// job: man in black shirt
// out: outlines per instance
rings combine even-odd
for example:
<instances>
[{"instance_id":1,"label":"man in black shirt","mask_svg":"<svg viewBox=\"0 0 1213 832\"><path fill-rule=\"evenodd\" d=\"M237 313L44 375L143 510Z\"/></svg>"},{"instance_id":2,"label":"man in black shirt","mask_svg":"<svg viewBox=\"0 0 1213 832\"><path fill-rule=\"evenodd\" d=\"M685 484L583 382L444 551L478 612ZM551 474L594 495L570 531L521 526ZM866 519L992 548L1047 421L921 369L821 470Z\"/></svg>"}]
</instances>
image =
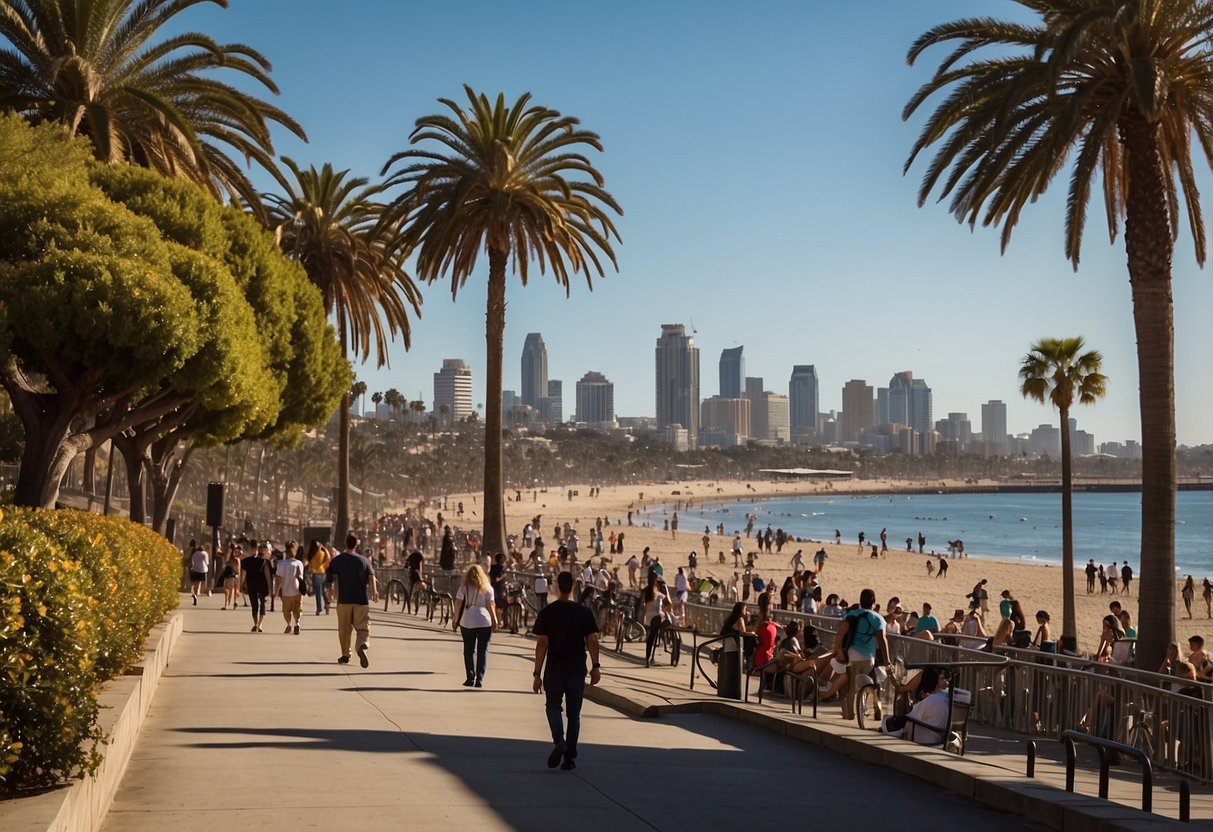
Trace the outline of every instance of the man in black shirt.
<instances>
[{"instance_id":1,"label":"man in black shirt","mask_svg":"<svg viewBox=\"0 0 1213 832\"><path fill-rule=\"evenodd\" d=\"M358 632L357 652L362 668L368 667L369 612L368 587L373 600L378 601L378 590L373 568L369 560L356 551L359 541L356 535L350 533L346 540L346 550L332 559L326 572L326 585L337 582L337 599L338 631L341 653L338 664L348 664L350 660L350 640L352 631Z\"/></svg>"},{"instance_id":2,"label":"man in black shirt","mask_svg":"<svg viewBox=\"0 0 1213 832\"><path fill-rule=\"evenodd\" d=\"M587 648L591 660L590 685L597 685L601 678L597 624L591 610L571 600L574 583L572 573L563 570L556 579L560 599L542 609L537 616L534 631L538 639L536 644L533 689L535 693L546 692L546 713L551 731L554 747L547 760L548 768L555 768L559 763L563 770L574 770L580 726L580 716L585 684ZM562 699L567 713L567 731L562 718Z\"/></svg>"}]
</instances>

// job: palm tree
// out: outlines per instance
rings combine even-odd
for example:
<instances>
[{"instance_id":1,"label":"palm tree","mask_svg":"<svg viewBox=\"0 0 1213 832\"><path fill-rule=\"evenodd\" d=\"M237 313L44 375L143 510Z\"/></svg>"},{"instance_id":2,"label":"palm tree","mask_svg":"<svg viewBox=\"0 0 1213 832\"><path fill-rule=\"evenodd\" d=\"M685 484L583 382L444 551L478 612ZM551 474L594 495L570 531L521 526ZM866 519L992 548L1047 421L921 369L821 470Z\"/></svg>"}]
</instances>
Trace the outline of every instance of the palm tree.
<instances>
[{"instance_id":1,"label":"palm tree","mask_svg":"<svg viewBox=\"0 0 1213 832\"><path fill-rule=\"evenodd\" d=\"M1071 164L1065 228L1065 252L1076 270L1093 182L1102 182L1109 234L1114 240L1123 219L1138 351L1139 391L1143 451L1139 661L1146 667L1159 665L1174 631L1174 539L1176 482L1173 307L1171 297L1171 262L1183 201L1198 263L1205 263L1206 241L1192 156L1193 136L1208 158L1213 145L1213 55L1208 46L1213 17L1211 0L1017 0L1038 17L1038 23L1020 24L988 18L960 20L935 27L918 38L908 52L910 64L936 43L954 47L930 80L908 101L903 116L908 118L937 93L943 96L917 138L905 168L927 147L938 147L920 185L920 205L937 188L958 220L1000 226L1004 250L1023 208L1044 193L1056 172Z\"/></svg>"},{"instance_id":2,"label":"palm tree","mask_svg":"<svg viewBox=\"0 0 1213 832\"><path fill-rule=\"evenodd\" d=\"M549 269L559 285L569 292L570 274L582 273L592 290L592 272L605 276L600 253L618 268L610 239L620 237L606 209L623 213L611 195L604 190L602 175L579 150L583 145L602 151L598 135L580 128L578 120L532 103L528 92L508 106L502 93L493 101L466 85L467 111L449 99L438 99L451 112L418 118L410 143L433 142L441 149L410 149L391 156L382 173L401 163L386 183L408 188L392 205L415 249L418 277L431 282L450 272L453 299L467 282L483 249L489 263L486 322L486 390L484 486L484 546L491 551L505 551L502 438L502 369L507 265L512 261L522 285L527 285L529 259L536 258L541 273Z\"/></svg>"},{"instance_id":3,"label":"palm tree","mask_svg":"<svg viewBox=\"0 0 1213 832\"><path fill-rule=\"evenodd\" d=\"M270 64L260 53L243 44L220 44L198 32L179 32L178 14L205 1L227 7L223 0L0 0L0 36L10 48L0 50L0 110L16 111L34 122L60 122L70 134L87 136L98 159L105 162L130 161L167 175L192 180L218 197L225 195L260 210L257 193L239 164L252 160L276 176L269 124L280 124L301 138L306 138L301 126L279 109L239 88L250 81L276 95L279 91L269 77ZM234 85L212 75L220 69L234 72Z\"/></svg>"},{"instance_id":4,"label":"palm tree","mask_svg":"<svg viewBox=\"0 0 1213 832\"><path fill-rule=\"evenodd\" d=\"M1081 337L1060 339L1045 338L1035 342L1023 359L1019 371L1021 395L1043 403L1051 403L1060 413L1062 484L1063 625L1060 646L1062 650L1077 652L1077 632L1075 602L1072 509L1072 467L1069 422L1070 407L1075 403L1093 404L1106 393L1106 377L1100 373L1102 357L1098 351L1082 352L1085 345Z\"/></svg>"},{"instance_id":5,"label":"palm tree","mask_svg":"<svg viewBox=\"0 0 1213 832\"><path fill-rule=\"evenodd\" d=\"M283 163L293 176L294 184L286 183L285 196L266 195L271 220L284 250L302 264L312 282L321 289L327 313L336 316L338 335L344 354L366 360L374 353L378 367L387 364L387 341L399 331L406 349L412 345L408 310L420 315L421 296L404 266L408 252L403 237L382 221L383 205L377 200L382 188L361 177L351 177L348 170L335 172L330 164L301 170L291 159L283 157ZM346 391L339 409L337 512L334 539L342 546L349 528L349 472L351 391Z\"/></svg>"}]
</instances>

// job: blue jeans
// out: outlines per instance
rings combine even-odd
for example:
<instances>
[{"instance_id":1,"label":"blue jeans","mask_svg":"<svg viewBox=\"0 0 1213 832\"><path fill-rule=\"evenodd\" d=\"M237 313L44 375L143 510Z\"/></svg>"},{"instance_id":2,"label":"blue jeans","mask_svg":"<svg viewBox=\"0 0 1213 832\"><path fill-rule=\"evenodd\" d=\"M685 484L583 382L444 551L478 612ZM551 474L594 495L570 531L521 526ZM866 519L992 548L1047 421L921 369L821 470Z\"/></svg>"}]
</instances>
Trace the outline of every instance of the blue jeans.
<instances>
[{"instance_id":1,"label":"blue jeans","mask_svg":"<svg viewBox=\"0 0 1213 832\"><path fill-rule=\"evenodd\" d=\"M318 615L322 613L326 607L326 602L324 596L326 579L324 574L312 573L313 592L316 604L316 614Z\"/></svg>"},{"instance_id":2,"label":"blue jeans","mask_svg":"<svg viewBox=\"0 0 1213 832\"><path fill-rule=\"evenodd\" d=\"M543 683L546 696L546 714L554 744L566 743L565 757L569 759L576 758L580 724L580 714L585 690L585 673L566 674L548 671L544 674ZM564 703L567 717L567 730L562 719L562 699Z\"/></svg>"},{"instance_id":3,"label":"blue jeans","mask_svg":"<svg viewBox=\"0 0 1213 832\"><path fill-rule=\"evenodd\" d=\"M461 627L464 646L464 661L467 678L482 681L485 673L487 657L487 649L492 631L492 627L485 627L473 628ZM475 653L475 661L473 664L473 649Z\"/></svg>"}]
</instances>

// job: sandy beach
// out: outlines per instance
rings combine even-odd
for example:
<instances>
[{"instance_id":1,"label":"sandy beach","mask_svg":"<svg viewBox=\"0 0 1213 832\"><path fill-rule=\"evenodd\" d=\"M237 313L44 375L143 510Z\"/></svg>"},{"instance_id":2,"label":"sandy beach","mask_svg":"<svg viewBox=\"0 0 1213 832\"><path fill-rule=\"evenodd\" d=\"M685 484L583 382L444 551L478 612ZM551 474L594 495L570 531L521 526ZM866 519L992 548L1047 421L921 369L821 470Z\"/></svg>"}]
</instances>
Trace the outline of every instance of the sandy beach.
<instances>
[{"instance_id":1,"label":"sandy beach","mask_svg":"<svg viewBox=\"0 0 1213 832\"><path fill-rule=\"evenodd\" d=\"M724 482L689 481L601 488L593 498L589 484L522 492L520 502L506 502L508 532L516 534L538 514L544 541L551 541L555 525L567 522L580 533L582 560L587 554L588 529L602 516L611 529L625 532L625 555L613 559L616 566L648 546L667 569L667 580L694 549L699 555L698 574L728 581L734 572L731 550L733 528L720 537L712 529L709 560L702 557L703 524L698 517L696 505L701 502L752 502L761 498L862 491L892 493L917 484L889 481L843 481L824 483L776 481ZM1055 638L1061 633L1062 578L1059 566L982 558L950 559L946 577L927 576L925 556L897 550L892 538L887 556L871 560L868 548L860 555L854 542L837 545L827 540L785 545L782 553L761 554L755 564L760 576L781 583L791 572L790 560L798 548L802 549L805 565L812 566L812 555L823 543L828 556L820 577L824 594L837 593L854 602L863 587L873 587L883 608L891 596L899 597L904 608L918 610L928 602L943 625L957 608L968 608L966 597L978 580L986 578L992 617L986 624L991 631L998 618L997 604L1001 591L1008 588L1021 603L1031 628L1036 610L1050 611ZM1076 576L1079 649L1090 652L1098 645L1101 620L1113 596L1085 593L1085 578L1080 571ZM1198 591L1193 620L1185 618L1177 584L1176 635L1186 653L1186 638L1197 633L1213 644L1213 623L1207 617ZM677 535L660 527L627 526L628 511L672 514L680 504ZM479 517L478 494L450 495L448 507L464 500L467 515L456 523L473 527ZM1136 595L1116 595L1137 625ZM930 485L946 490L964 485L960 482L934 481ZM745 552L757 551L752 537L745 542ZM718 552L725 552L726 564L718 563ZM578 492L569 500L568 490Z\"/></svg>"}]
</instances>

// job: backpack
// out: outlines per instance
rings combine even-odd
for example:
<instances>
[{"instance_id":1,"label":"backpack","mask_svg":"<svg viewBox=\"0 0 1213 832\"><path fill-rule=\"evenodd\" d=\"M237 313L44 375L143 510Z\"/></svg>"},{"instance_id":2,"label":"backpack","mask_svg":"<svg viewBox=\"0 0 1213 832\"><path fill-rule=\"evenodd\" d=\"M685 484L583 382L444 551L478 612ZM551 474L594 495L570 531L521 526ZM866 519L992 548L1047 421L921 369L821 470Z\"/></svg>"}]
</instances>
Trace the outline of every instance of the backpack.
<instances>
[{"instance_id":1,"label":"backpack","mask_svg":"<svg viewBox=\"0 0 1213 832\"><path fill-rule=\"evenodd\" d=\"M851 622L847 632L843 638L842 649L845 653L853 644L859 628L859 623L861 620L866 621L870 616L870 611L860 609L860 611L846 615L843 620ZM865 631L865 635L870 635L874 632L870 627Z\"/></svg>"}]
</instances>

